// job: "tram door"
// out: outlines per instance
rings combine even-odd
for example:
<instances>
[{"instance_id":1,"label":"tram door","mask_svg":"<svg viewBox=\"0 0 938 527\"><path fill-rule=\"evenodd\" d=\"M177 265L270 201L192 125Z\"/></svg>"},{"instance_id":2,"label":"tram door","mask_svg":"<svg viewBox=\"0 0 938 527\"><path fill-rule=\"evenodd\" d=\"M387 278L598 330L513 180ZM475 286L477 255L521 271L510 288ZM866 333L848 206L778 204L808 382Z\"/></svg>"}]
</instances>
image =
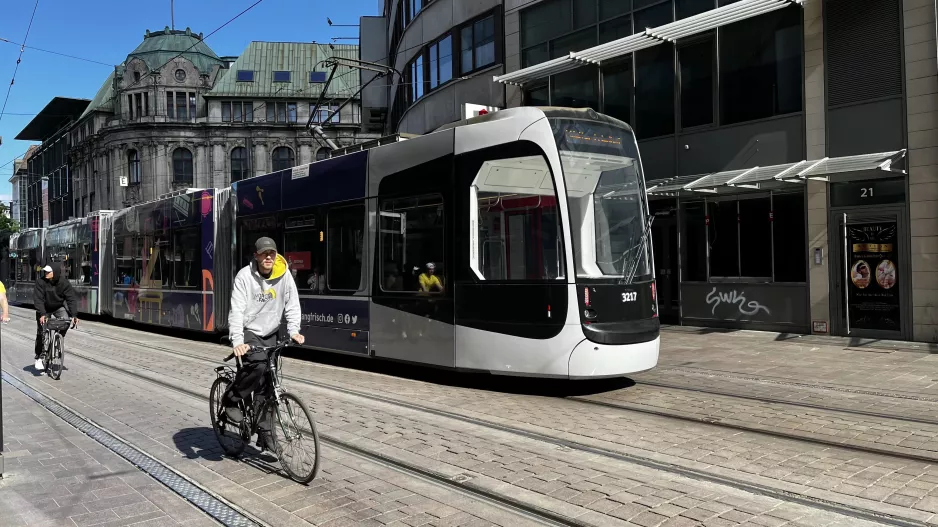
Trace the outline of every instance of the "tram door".
<instances>
[{"instance_id":1,"label":"tram door","mask_svg":"<svg viewBox=\"0 0 938 527\"><path fill-rule=\"evenodd\" d=\"M373 354L378 357L450 367L455 366L454 291L454 271L456 264L452 255L453 237L451 206L452 182L444 175L452 169L452 156L446 156L383 178L379 184L377 208L376 259L371 316L371 346Z\"/></svg>"}]
</instances>

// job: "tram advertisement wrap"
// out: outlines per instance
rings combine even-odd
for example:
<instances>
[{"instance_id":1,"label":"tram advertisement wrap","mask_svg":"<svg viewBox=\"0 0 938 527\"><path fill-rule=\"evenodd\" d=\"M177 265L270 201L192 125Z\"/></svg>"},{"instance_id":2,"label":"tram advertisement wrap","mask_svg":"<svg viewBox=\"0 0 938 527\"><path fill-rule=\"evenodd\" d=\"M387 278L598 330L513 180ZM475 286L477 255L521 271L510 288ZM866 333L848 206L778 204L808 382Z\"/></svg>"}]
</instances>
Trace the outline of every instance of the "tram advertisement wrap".
<instances>
[{"instance_id":1,"label":"tram advertisement wrap","mask_svg":"<svg viewBox=\"0 0 938 527\"><path fill-rule=\"evenodd\" d=\"M900 302L897 284L898 255L897 238L897 225L894 221L848 226L848 267L848 290L849 322L851 328L893 331L900 331Z\"/></svg>"}]
</instances>

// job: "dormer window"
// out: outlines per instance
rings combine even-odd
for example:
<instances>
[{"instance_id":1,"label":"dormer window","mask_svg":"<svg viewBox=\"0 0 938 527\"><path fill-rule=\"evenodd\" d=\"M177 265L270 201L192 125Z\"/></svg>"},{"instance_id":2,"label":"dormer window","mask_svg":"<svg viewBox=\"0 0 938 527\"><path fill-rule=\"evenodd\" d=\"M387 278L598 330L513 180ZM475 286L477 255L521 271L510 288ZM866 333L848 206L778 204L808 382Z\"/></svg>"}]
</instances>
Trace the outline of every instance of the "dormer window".
<instances>
[{"instance_id":1,"label":"dormer window","mask_svg":"<svg viewBox=\"0 0 938 527\"><path fill-rule=\"evenodd\" d=\"M326 72L310 71L310 78L309 83L325 83L327 79Z\"/></svg>"},{"instance_id":2,"label":"dormer window","mask_svg":"<svg viewBox=\"0 0 938 527\"><path fill-rule=\"evenodd\" d=\"M237 82L254 82L254 70L238 70L237 73L237 79L236 77Z\"/></svg>"},{"instance_id":3,"label":"dormer window","mask_svg":"<svg viewBox=\"0 0 938 527\"><path fill-rule=\"evenodd\" d=\"M136 72L133 72L134 81L135 83L139 83L141 76L140 72L134 71Z\"/></svg>"},{"instance_id":4,"label":"dormer window","mask_svg":"<svg viewBox=\"0 0 938 527\"><path fill-rule=\"evenodd\" d=\"M273 82L291 82L291 71L273 71Z\"/></svg>"}]
</instances>

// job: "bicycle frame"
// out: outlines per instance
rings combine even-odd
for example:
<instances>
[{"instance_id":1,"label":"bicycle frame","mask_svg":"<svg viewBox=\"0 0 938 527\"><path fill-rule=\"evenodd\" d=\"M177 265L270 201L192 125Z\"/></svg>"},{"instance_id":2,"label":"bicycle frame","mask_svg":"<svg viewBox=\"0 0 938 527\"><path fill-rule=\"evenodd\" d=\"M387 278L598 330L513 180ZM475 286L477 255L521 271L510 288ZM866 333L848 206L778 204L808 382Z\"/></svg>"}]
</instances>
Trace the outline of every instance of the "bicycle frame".
<instances>
[{"instance_id":1,"label":"bicycle frame","mask_svg":"<svg viewBox=\"0 0 938 527\"><path fill-rule=\"evenodd\" d=\"M253 390L248 399L242 400L242 411L249 424L248 431L251 436L256 433L260 424L260 416L266 416L269 408L275 406L284 392L278 372L278 360L289 339L270 347L253 347L251 351L260 350L268 350L267 369L265 375L272 388L272 394L264 402L262 406L255 411L255 398ZM223 360L227 362L232 358L237 358L237 369L227 366L220 366L215 369L218 377L227 377L232 386L237 372L243 365L241 359L232 354Z\"/></svg>"}]
</instances>

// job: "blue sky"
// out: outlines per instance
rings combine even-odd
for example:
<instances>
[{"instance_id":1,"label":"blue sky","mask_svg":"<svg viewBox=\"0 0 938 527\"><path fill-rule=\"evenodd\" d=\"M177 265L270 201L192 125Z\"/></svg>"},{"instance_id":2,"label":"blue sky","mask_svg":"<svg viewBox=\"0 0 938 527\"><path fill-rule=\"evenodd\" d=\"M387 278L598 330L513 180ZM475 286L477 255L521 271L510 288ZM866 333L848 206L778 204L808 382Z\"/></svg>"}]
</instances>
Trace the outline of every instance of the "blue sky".
<instances>
[{"instance_id":1,"label":"blue sky","mask_svg":"<svg viewBox=\"0 0 938 527\"><path fill-rule=\"evenodd\" d=\"M114 65L119 64L142 40L146 30L161 30L170 24L170 0L129 1L99 0L77 2L73 0L39 0L26 45ZM4 114L0 120L0 200L8 202L11 191L9 180L13 169L12 158L21 157L31 143L13 139L54 96L91 99L114 67L60 56L27 48L23 54ZM379 15L380 0L342 0L337 2L316 0L263 0L260 4L205 41L220 56L239 55L251 41L331 42L332 37L358 36L358 27L329 27L325 18L330 17L334 24L358 24L360 16ZM175 27L207 35L257 0L175 0ZM22 44L36 0L12 0L4 3L0 20L0 38ZM13 75L20 50L19 46L0 41L0 108ZM356 43L349 39L339 43Z\"/></svg>"}]
</instances>

